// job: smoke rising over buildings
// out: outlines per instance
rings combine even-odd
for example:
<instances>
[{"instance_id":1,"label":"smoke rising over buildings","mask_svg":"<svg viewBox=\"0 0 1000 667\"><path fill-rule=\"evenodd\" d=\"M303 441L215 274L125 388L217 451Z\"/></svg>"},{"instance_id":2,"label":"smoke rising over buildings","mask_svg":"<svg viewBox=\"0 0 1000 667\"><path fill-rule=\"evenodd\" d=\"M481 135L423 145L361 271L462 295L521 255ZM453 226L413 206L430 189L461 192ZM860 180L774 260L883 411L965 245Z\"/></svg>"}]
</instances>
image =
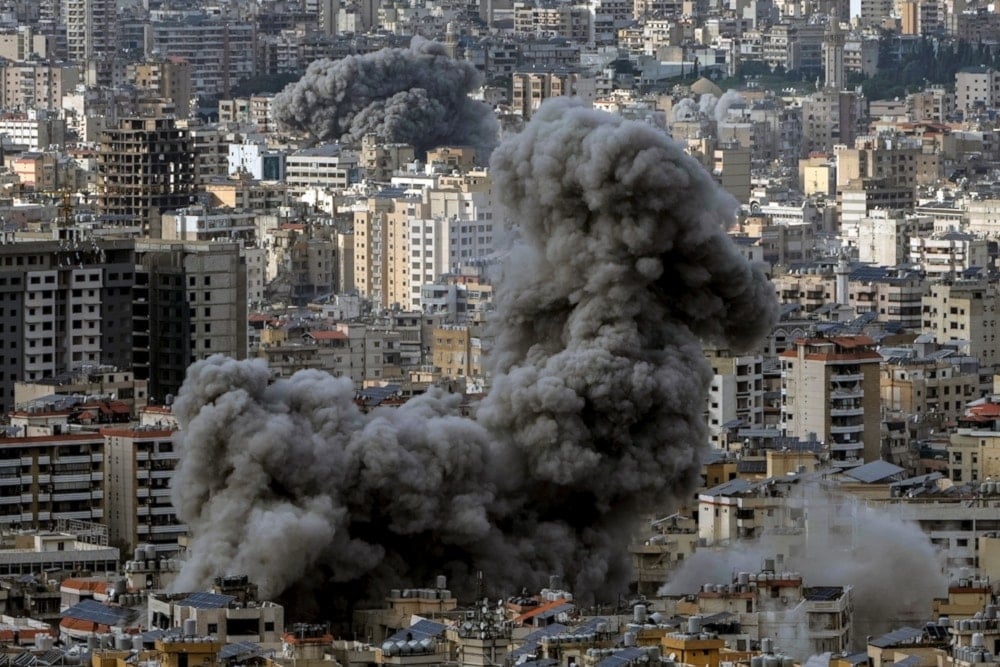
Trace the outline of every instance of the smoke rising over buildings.
<instances>
[{"instance_id":1,"label":"smoke rising over buildings","mask_svg":"<svg viewBox=\"0 0 1000 667\"><path fill-rule=\"evenodd\" d=\"M192 590L220 574L244 572L260 583L263 595L275 595L308 577L334 582L365 581L374 595L390 586L423 582L444 572L460 590L480 570L494 586L531 586L556 573L579 595L615 593L628 582L626 545L638 509L685 496L692 491L707 438L702 413L711 371L700 348L703 340L737 349L750 348L770 329L777 311L773 290L761 268L747 264L725 233L736 206L701 167L658 129L591 110L563 97L545 103L519 135L509 138L495 150L490 168L495 188L512 221L512 243L497 289L491 389L473 419L459 416L459 397L430 391L398 408L360 414L350 381L308 370L269 385L269 370L259 361L237 362L219 357L193 364L174 408L183 428L179 445L183 455L171 491L180 517L190 525L194 544L175 587Z\"/></svg>"},{"instance_id":2,"label":"smoke rising over buildings","mask_svg":"<svg viewBox=\"0 0 1000 667\"><path fill-rule=\"evenodd\" d=\"M420 152L440 145L466 145L475 147L481 156L486 157L497 141L498 126L489 107L467 97L480 83L479 74L472 65L449 57L443 45L415 37L409 48L386 48L373 53L335 60L323 59L311 63L303 77L274 97L272 108L275 120L281 127L306 132L323 141L359 142L365 134L374 133L381 141L410 143Z\"/></svg>"},{"instance_id":3,"label":"smoke rising over buildings","mask_svg":"<svg viewBox=\"0 0 1000 667\"><path fill-rule=\"evenodd\" d=\"M918 525L903 521L889 511L863 505L855 499L839 496L810 485L790 501L800 509L804 518L801 530L794 534L764 535L754 542L743 541L735 548L701 549L689 558L660 592L664 594L685 594L695 591L701 582L728 582L736 571L758 572L765 559L774 558L777 549L785 548L784 569L801 573L807 586L850 585L854 587L854 625L876 633L889 631L902 625L923 623L932 613L930 601L947 593L948 581L942 570L941 555ZM787 623L785 635L774 638L779 647L796 655L808 655L802 624ZM863 648L864 634L854 636L858 649Z\"/></svg>"}]
</instances>

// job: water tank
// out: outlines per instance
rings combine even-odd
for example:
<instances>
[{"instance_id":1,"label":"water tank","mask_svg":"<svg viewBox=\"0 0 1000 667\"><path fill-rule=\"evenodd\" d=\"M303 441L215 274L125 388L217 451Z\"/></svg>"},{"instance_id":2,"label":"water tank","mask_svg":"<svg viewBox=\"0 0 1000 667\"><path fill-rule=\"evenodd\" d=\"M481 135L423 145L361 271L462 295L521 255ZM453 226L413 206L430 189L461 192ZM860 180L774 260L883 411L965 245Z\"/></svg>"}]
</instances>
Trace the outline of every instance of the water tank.
<instances>
[{"instance_id":1,"label":"water tank","mask_svg":"<svg viewBox=\"0 0 1000 667\"><path fill-rule=\"evenodd\" d=\"M982 649L984 646L984 634L977 632L972 634L971 641L971 647L977 649Z\"/></svg>"},{"instance_id":2,"label":"water tank","mask_svg":"<svg viewBox=\"0 0 1000 667\"><path fill-rule=\"evenodd\" d=\"M739 572L737 576L737 581L738 585L743 586L747 586L750 580L749 577L750 576L748 572Z\"/></svg>"},{"instance_id":3,"label":"water tank","mask_svg":"<svg viewBox=\"0 0 1000 667\"><path fill-rule=\"evenodd\" d=\"M712 592L714 588L713 584L707 583L702 586L702 591L708 593Z\"/></svg>"},{"instance_id":4,"label":"water tank","mask_svg":"<svg viewBox=\"0 0 1000 667\"><path fill-rule=\"evenodd\" d=\"M420 649L421 647L422 652L429 653L433 652L434 647L434 643L432 639L428 638L424 638L419 641Z\"/></svg>"},{"instance_id":5,"label":"water tank","mask_svg":"<svg viewBox=\"0 0 1000 667\"><path fill-rule=\"evenodd\" d=\"M763 569L767 572L773 572L775 567L775 562L773 558L769 558L764 560L764 565Z\"/></svg>"},{"instance_id":6,"label":"water tank","mask_svg":"<svg viewBox=\"0 0 1000 667\"><path fill-rule=\"evenodd\" d=\"M951 624L949 616L943 616L938 618L938 625L945 627L950 627Z\"/></svg>"},{"instance_id":7,"label":"water tank","mask_svg":"<svg viewBox=\"0 0 1000 667\"><path fill-rule=\"evenodd\" d=\"M595 629L597 633L602 634L608 632L608 626L606 622L598 622Z\"/></svg>"},{"instance_id":8,"label":"water tank","mask_svg":"<svg viewBox=\"0 0 1000 667\"><path fill-rule=\"evenodd\" d=\"M154 560L147 560L146 563L146 569L150 571L155 571L156 567L156 561Z\"/></svg>"},{"instance_id":9,"label":"water tank","mask_svg":"<svg viewBox=\"0 0 1000 667\"><path fill-rule=\"evenodd\" d=\"M400 596L400 589L391 589L389 593L389 597L393 599L399 598Z\"/></svg>"},{"instance_id":10,"label":"water tank","mask_svg":"<svg viewBox=\"0 0 1000 667\"><path fill-rule=\"evenodd\" d=\"M753 656L750 661L751 667L764 667L764 660L763 656Z\"/></svg>"},{"instance_id":11,"label":"water tank","mask_svg":"<svg viewBox=\"0 0 1000 667\"><path fill-rule=\"evenodd\" d=\"M183 635L187 637L194 637L197 633L197 623L196 619L192 618L188 618L183 621Z\"/></svg>"},{"instance_id":12,"label":"water tank","mask_svg":"<svg viewBox=\"0 0 1000 667\"><path fill-rule=\"evenodd\" d=\"M146 560L155 560L157 557L157 553L156 546L152 544L146 544L144 547Z\"/></svg>"},{"instance_id":13,"label":"water tank","mask_svg":"<svg viewBox=\"0 0 1000 667\"><path fill-rule=\"evenodd\" d=\"M696 634L700 633L701 629L701 616L690 616L687 620L687 630L688 634Z\"/></svg>"},{"instance_id":14,"label":"water tank","mask_svg":"<svg viewBox=\"0 0 1000 667\"><path fill-rule=\"evenodd\" d=\"M436 587L438 590L447 588L447 577L443 575L438 575L436 578Z\"/></svg>"},{"instance_id":15,"label":"water tank","mask_svg":"<svg viewBox=\"0 0 1000 667\"><path fill-rule=\"evenodd\" d=\"M773 640L770 638L763 638L761 641L761 649L764 654L769 654L773 653Z\"/></svg>"},{"instance_id":16,"label":"water tank","mask_svg":"<svg viewBox=\"0 0 1000 667\"><path fill-rule=\"evenodd\" d=\"M145 559L144 553L144 548L140 546L134 549L134 560L140 561Z\"/></svg>"},{"instance_id":17,"label":"water tank","mask_svg":"<svg viewBox=\"0 0 1000 667\"><path fill-rule=\"evenodd\" d=\"M132 636L132 650L138 652L142 651L143 647L143 643L142 636L138 634Z\"/></svg>"},{"instance_id":18,"label":"water tank","mask_svg":"<svg viewBox=\"0 0 1000 667\"><path fill-rule=\"evenodd\" d=\"M764 667L780 667L780 661L778 657L774 655L766 655L764 659Z\"/></svg>"},{"instance_id":19,"label":"water tank","mask_svg":"<svg viewBox=\"0 0 1000 667\"><path fill-rule=\"evenodd\" d=\"M96 635L89 635L87 638L87 647L89 651L92 651L100 648L100 637Z\"/></svg>"},{"instance_id":20,"label":"water tank","mask_svg":"<svg viewBox=\"0 0 1000 667\"><path fill-rule=\"evenodd\" d=\"M995 495L997 492L997 483L991 481L986 483L987 491L987 495Z\"/></svg>"},{"instance_id":21,"label":"water tank","mask_svg":"<svg viewBox=\"0 0 1000 667\"><path fill-rule=\"evenodd\" d=\"M649 615L649 620L654 624L658 625L662 622L663 618L662 614L658 612L654 612Z\"/></svg>"},{"instance_id":22,"label":"water tank","mask_svg":"<svg viewBox=\"0 0 1000 667\"><path fill-rule=\"evenodd\" d=\"M397 646L401 655L409 655L412 653L412 649L408 642L401 641L397 643Z\"/></svg>"},{"instance_id":23,"label":"water tank","mask_svg":"<svg viewBox=\"0 0 1000 667\"><path fill-rule=\"evenodd\" d=\"M114 649L114 637L111 633L106 633L101 635L101 644L102 648L109 649Z\"/></svg>"},{"instance_id":24,"label":"water tank","mask_svg":"<svg viewBox=\"0 0 1000 667\"><path fill-rule=\"evenodd\" d=\"M633 612L634 622L637 623L642 624L646 623L647 619L647 606L640 604L634 606Z\"/></svg>"},{"instance_id":25,"label":"water tank","mask_svg":"<svg viewBox=\"0 0 1000 667\"><path fill-rule=\"evenodd\" d=\"M991 605L986 605L986 611L985 615L987 619L996 619L997 617L998 608L997 605Z\"/></svg>"},{"instance_id":26,"label":"water tank","mask_svg":"<svg viewBox=\"0 0 1000 667\"><path fill-rule=\"evenodd\" d=\"M127 651L131 649L131 638L127 635L121 634L115 636L115 649L121 651Z\"/></svg>"},{"instance_id":27,"label":"water tank","mask_svg":"<svg viewBox=\"0 0 1000 667\"><path fill-rule=\"evenodd\" d=\"M793 667L795 662L793 657L785 655L781 657L781 663L782 667Z\"/></svg>"},{"instance_id":28,"label":"water tank","mask_svg":"<svg viewBox=\"0 0 1000 667\"><path fill-rule=\"evenodd\" d=\"M626 632L623 637L624 647L634 647L636 643L636 635L630 632Z\"/></svg>"}]
</instances>

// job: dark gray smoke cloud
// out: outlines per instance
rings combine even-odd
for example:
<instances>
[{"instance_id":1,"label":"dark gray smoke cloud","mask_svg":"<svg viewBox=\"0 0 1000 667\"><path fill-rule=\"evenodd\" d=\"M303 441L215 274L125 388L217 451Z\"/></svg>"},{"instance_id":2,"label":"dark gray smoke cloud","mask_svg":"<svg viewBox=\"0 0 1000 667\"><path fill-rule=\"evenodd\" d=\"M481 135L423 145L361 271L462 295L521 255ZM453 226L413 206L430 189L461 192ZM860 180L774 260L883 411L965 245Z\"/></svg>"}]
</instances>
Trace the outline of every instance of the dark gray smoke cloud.
<instances>
[{"instance_id":1,"label":"dark gray smoke cloud","mask_svg":"<svg viewBox=\"0 0 1000 667\"><path fill-rule=\"evenodd\" d=\"M498 125L489 107L467 96L481 84L479 74L471 64L450 58L441 44L415 37L409 48L388 48L372 53L335 60L323 59L311 63L303 77L274 97L272 109L276 122L284 128L308 133L320 140L358 143L366 133L375 133L382 141L410 143L420 152L442 145L472 145L485 160L497 142Z\"/></svg>"},{"instance_id":2,"label":"dark gray smoke cloud","mask_svg":"<svg viewBox=\"0 0 1000 667\"><path fill-rule=\"evenodd\" d=\"M701 417L711 372L700 347L703 339L738 350L750 348L769 330L777 311L773 290L761 269L747 263L724 233L736 205L700 166L659 130L558 99L545 103L520 134L503 142L490 164L495 188L514 225L512 245L496 293L495 344L489 355L494 380L474 419L458 416L458 397L432 392L397 408L360 415L349 381L310 370L270 384L268 369L259 361L238 362L218 357L192 365L174 408L183 427L179 442L183 456L174 478L173 493L179 516L190 525L195 541L175 587L193 589L221 573L248 573L271 596L310 576L348 583L363 577L373 592L392 585L425 583L434 573L447 573L458 589L478 570L497 588L537 584L550 574L560 574L578 595L602 597L619 591L628 579L627 541L641 508L686 498L693 488L707 434Z\"/></svg>"}]
</instances>

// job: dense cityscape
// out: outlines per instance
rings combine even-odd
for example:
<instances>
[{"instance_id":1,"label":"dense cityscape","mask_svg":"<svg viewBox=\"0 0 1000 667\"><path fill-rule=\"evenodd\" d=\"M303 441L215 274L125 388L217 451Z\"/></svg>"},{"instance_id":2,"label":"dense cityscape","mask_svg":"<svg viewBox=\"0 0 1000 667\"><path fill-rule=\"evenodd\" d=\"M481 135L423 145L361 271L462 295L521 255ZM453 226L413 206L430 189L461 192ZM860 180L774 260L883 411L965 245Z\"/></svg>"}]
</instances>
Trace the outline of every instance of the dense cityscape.
<instances>
[{"instance_id":1,"label":"dense cityscape","mask_svg":"<svg viewBox=\"0 0 1000 667\"><path fill-rule=\"evenodd\" d=\"M996 667L1000 662L1000 243L1000 10L974 0L480 0L0 0L0 666L198 667Z\"/></svg>"}]
</instances>

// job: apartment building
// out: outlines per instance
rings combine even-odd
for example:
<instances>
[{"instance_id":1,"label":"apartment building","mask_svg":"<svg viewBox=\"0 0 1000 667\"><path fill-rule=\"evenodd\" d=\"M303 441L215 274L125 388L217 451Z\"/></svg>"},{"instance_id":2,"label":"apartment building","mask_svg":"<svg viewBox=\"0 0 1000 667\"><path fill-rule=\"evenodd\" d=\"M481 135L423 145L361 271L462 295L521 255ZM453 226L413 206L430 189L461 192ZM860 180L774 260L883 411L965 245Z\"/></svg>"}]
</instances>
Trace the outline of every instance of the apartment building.
<instances>
[{"instance_id":1,"label":"apartment building","mask_svg":"<svg viewBox=\"0 0 1000 667\"><path fill-rule=\"evenodd\" d=\"M190 63L185 58L174 57L159 60L130 64L127 69L127 76L137 88L172 102L178 118L186 118L190 115L192 98L192 79Z\"/></svg>"},{"instance_id":2,"label":"apartment building","mask_svg":"<svg viewBox=\"0 0 1000 667\"><path fill-rule=\"evenodd\" d=\"M554 97L569 96L574 94L577 83L580 79L580 74L572 72L515 72L512 76L512 96L511 105L513 112L520 115L525 119L530 119L532 115L539 107L544 100Z\"/></svg>"},{"instance_id":3,"label":"apartment building","mask_svg":"<svg viewBox=\"0 0 1000 667\"><path fill-rule=\"evenodd\" d=\"M118 47L119 24L116 0L64 0L62 7L66 28L66 41L69 60L83 65L86 72L86 81L89 85L110 86L113 81L113 70L112 61Z\"/></svg>"},{"instance_id":4,"label":"apartment building","mask_svg":"<svg viewBox=\"0 0 1000 667\"><path fill-rule=\"evenodd\" d=\"M178 127L172 118L121 118L117 125L104 131L101 136L98 158L98 207L101 214L127 218L140 225L147 234L154 238L160 238L160 216L166 211L188 206L194 193L195 176L192 143L186 131Z\"/></svg>"},{"instance_id":5,"label":"apartment building","mask_svg":"<svg viewBox=\"0 0 1000 667\"><path fill-rule=\"evenodd\" d=\"M147 380L150 399L162 401L178 392L188 366L195 361L216 354L224 354L240 360L247 357L247 284L246 261L239 242L176 242L157 240L136 241L133 319L133 369L137 379Z\"/></svg>"},{"instance_id":6,"label":"apartment building","mask_svg":"<svg viewBox=\"0 0 1000 667\"><path fill-rule=\"evenodd\" d=\"M910 236L909 241L909 262L923 270L930 281L952 278L963 275L967 271L974 268L985 269L990 268L988 241L968 233L954 232L946 232L923 236Z\"/></svg>"},{"instance_id":7,"label":"apartment building","mask_svg":"<svg viewBox=\"0 0 1000 667\"><path fill-rule=\"evenodd\" d=\"M744 427L763 426L763 358L759 355L739 355L725 349L709 348L704 351L713 371L713 376L706 404L710 438L715 447L722 448L727 431L735 421Z\"/></svg>"},{"instance_id":8,"label":"apartment building","mask_svg":"<svg viewBox=\"0 0 1000 667\"><path fill-rule=\"evenodd\" d=\"M440 373L442 378L449 379L481 376L483 372L482 365L482 346L480 338L473 335L473 330L466 326L452 325L433 329L431 340L431 345L433 364L435 371Z\"/></svg>"},{"instance_id":9,"label":"apartment building","mask_svg":"<svg viewBox=\"0 0 1000 667\"><path fill-rule=\"evenodd\" d=\"M192 96L220 95L229 99L231 89L242 80L255 75L255 50L256 28L254 22L234 22L223 16L216 16L208 13L178 12L159 12L149 26L150 49L168 57L182 58L190 64Z\"/></svg>"},{"instance_id":10,"label":"apartment building","mask_svg":"<svg viewBox=\"0 0 1000 667\"><path fill-rule=\"evenodd\" d=\"M174 428L169 426L124 426L103 428L100 433L104 440L103 451L103 465L105 482L104 511L103 521L108 528L108 542L128 553L140 545L153 545L158 551L171 552L177 550L177 538L187 532L187 526L178 520L170 498L169 484L180 455L175 449L173 440Z\"/></svg>"},{"instance_id":11,"label":"apartment building","mask_svg":"<svg viewBox=\"0 0 1000 667\"><path fill-rule=\"evenodd\" d=\"M312 148L302 149L287 155L285 163L286 174L285 179L290 197L297 198L312 188L325 189L342 189L359 180L359 169L360 155L355 151L344 150L339 144L325 144Z\"/></svg>"},{"instance_id":12,"label":"apartment building","mask_svg":"<svg viewBox=\"0 0 1000 667\"><path fill-rule=\"evenodd\" d=\"M3 147L34 151L47 149L54 146L61 146L65 143L66 135L66 124L64 120L46 112L30 109L22 113L7 114L0 116L0 133L3 137Z\"/></svg>"},{"instance_id":13,"label":"apartment building","mask_svg":"<svg viewBox=\"0 0 1000 667\"><path fill-rule=\"evenodd\" d=\"M997 339L997 310L1000 304L997 290L984 279L974 280L948 280L931 284L928 292L923 299L923 330L934 335L939 344L954 340L967 347L966 354L979 359L982 374L989 374L999 362ZM981 381L981 386L990 387L990 377L985 375Z\"/></svg>"},{"instance_id":14,"label":"apartment building","mask_svg":"<svg viewBox=\"0 0 1000 667\"><path fill-rule=\"evenodd\" d=\"M131 364L131 294L134 269L132 244L128 241L99 241L77 245L46 241L0 245L0 349L0 409L7 411L13 407L15 381L33 381L80 368L84 365L107 364L127 369Z\"/></svg>"},{"instance_id":15,"label":"apartment building","mask_svg":"<svg viewBox=\"0 0 1000 667\"><path fill-rule=\"evenodd\" d=\"M995 107L1000 100L1000 72L985 66L963 68L955 74L955 99L956 109L967 113L977 108L983 109Z\"/></svg>"},{"instance_id":16,"label":"apartment building","mask_svg":"<svg viewBox=\"0 0 1000 667\"><path fill-rule=\"evenodd\" d=\"M0 107L9 112L27 112L31 110L42 110L55 112L61 109L63 95L73 90L79 82L79 68L65 63L41 62L6 62L0 65Z\"/></svg>"},{"instance_id":17,"label":"apartment building","mask_svg":"<svg viewBox=\"0 0 1000 667\"><path fill-rule=\"evenodd\" d=\"M56 520L76 520L100 522L104 519L104 486L102 458L103 438L94 431L66 434L0 438L0 523L8 525L46 527ZM12 417L39 419L43 417L65 422L67 416L63 410L33 406L26 409L36 412L13 412Z\"/></svg>"},{"instance_id":18,"label":"apartment building","mask_svg":"<svg viewBox=\"0 0 1000 667\"><path fill-rule=\"evenodd\" d=\"M782 429L785 435L803 438L813 434L825 444L834 465L849 467L881 459L879 365L882 358L875 350L875 342L867 336L856 336L812 337L795 340L795 347L781 353L782 409Z\"/></svg>"},{"instance_id":19,"label":"apartment building","mask_svg":"<svg viewBox=\"0 0 1000 667\"><path fill-rule=\"evenodd\" d=\"M591 36L591 15L586 7L577 5L539 5L518 2L514 4L514 32L524 36L547 37L557 37L585 44Z\"/></svg>"}]
</instances>

